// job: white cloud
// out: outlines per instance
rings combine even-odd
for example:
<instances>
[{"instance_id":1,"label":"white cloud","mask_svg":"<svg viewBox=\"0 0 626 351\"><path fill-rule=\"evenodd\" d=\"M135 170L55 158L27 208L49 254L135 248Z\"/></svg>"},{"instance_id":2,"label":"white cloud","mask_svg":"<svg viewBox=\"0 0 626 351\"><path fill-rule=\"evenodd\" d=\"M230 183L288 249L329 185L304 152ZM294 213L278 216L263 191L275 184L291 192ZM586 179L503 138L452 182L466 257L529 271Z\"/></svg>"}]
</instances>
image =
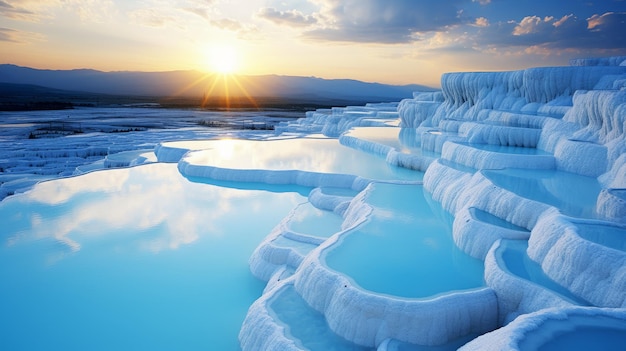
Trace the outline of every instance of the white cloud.
<instances>
[{"instance_id":1,"label":"white cloud","mask_svg":"<svg viewBox=\"0 0 626 351\"><path fill-rule=\"evenodd\" d=\"M66 0L62 2L67 9L76 13L83 22L94 22L101 23L113 17L116 13L116 6L112 1L108 0Z\"/></svg>"},{"instance_id":2,"label":"white cloud","mask_svg":"<svg viewBox=\"0 0 626 351\"><path fill-rule=\"evenodd\" d=\"M4 28L0 27L0 42L5 41L3 42L8 42L20 44L24 44L42 40L44 36L38 33L28 32L8 28Z\"/></svg>"},{"instance_id":3,"label":"white cloud","mask_svg":"<svg viewBox=\"0 0 626 351\"><path fill-rule=\"evenodd\" d=\"M564 16L560 19L553 23L553 24L555 27L559 27L564 24L569 20L573 18L574 16L573 14L569 14Z\"/></svg>"},{"instance_id":4,"label":"white cloud","mask_svg":"<svg viewBox=\"0 0 626 351\"><path fill-rule=\"evenodd\" d=\"M159 27L178 26L178 18L175 17L165 12L155 8L141 8L129 13L129 17L137 23L141 25L152 27Z\"/></svg>"},{"instance_id":5,"label":"white cloud","mask_svg":"<svg viewBox=\"0 0 626 351\"><path fill-rule=\"evenodd\" d=\"M317 18L312 15L306 15L299 11L295 10L280 11L274 8L263 8L258 12L258 16L265 19L277 24L293 26L298 27L305 27L317 23Z\"/></svg>"},{"instance_id":6,"label":"white cloud","mask_svg":"<svg viewBox=\"0 0 626 351\"><path fill-rule=\"evenodd\" d=\"M416 40L416 33L420 33L438 31L452 25L457 25L464 22L458 15L462 1L458 0L442 2L434 2L403 0L365 0L361 1L353 0L344 1L336 0L311 0L314 4L318 5L319 10L316 14L322 27L304 33L305 37L319 40L382 43L408 43Z\"/></svg>"},{"instance_id":7,"label":"white cloud","mask_svg":"<svg viewBox=\"0 0 626 351\"><path fill-rule=\"evenodd\" d=\"M554 18L552 17L546 17L543 19L537 16L528 16L523 18L521 22L515 27L513 31L513 35L525 35L539 32L542 30L541 26L550 25Z\"/></svg>"},{"instance_id":8,"label":"white cloud","mask_svg":"<svg viewBox=\"0 0 626 351\"><path fill-rule=\"evenodd\" d=\"M217 13L215 8L216 0L187 0L184 4L180 6L181 9L201 17L209 21L211 17Z\"/></svg>"},{"instance_id":9,"label":"white cloud","mask_svg":"<svg viewBox=\"0 0 626 351\"><path fill-rule=\"evenodd\" d=\"M487 18L483 17L476 18L474 25L478 27L487 27L489 26L489 22Z\"/></svg>"},{"instance_id":10,"label":"white cloud","mask_svg":"<svg viewBox=\"0 0 626 351\"><path fill-rule=\"evenodd\" d=\"M17 38L17 32L18 31L7 28L0 28L0 41L15 42L20 42Z\"/></svg>"},{"instance_id":11,"label":"white cloud","mask_svg":"<svg viewBox=\"0 0 626 351\"><path fill-rule=\"evenodd\" d=\"M243 25L239 22L235 20L227 18L221 18L223 19L215 20L211 21L211 24L221 29L233 31L238 31L242 29Z\"/></svg>"},{"instance_id":12,"label":"white cloud","mask_svg":"<svg viewBox=\"0 0 626 351\"><path fill-rule=\"evenodd\" d=\"M0 16L11 19L26 21L38 21L46 15L46 8L60 5L55 1L51 1L47 3L43 1L38 1L0 0Z\"/></svg>"},{"instance_id":13,"label":"white cloud","mask_svg":"<svg viewBox=\"0 0 626 351\"><path fill-rule=\"evenodd\" d=\"M82 22L102 22L114 15L116 12L116 7L112 0L0 0L0 16L12 19L18 20L38 22L45 18L53 18L56 11L63 10L75 14Z\"/></svg>"},{"instance_id":14,"label":"white cloud","mask_svg":"<svg viewBox=\"0 0 626 351\"><path fill-rule=\"evenodd\" d=\"M244 24L234 19L228 18L223 18L209 21L212 25L220 29L230 31L236 33L240 39L254 40L258 35L258 30L256 26L252 24Z\"/></svg>"}]
</instances>

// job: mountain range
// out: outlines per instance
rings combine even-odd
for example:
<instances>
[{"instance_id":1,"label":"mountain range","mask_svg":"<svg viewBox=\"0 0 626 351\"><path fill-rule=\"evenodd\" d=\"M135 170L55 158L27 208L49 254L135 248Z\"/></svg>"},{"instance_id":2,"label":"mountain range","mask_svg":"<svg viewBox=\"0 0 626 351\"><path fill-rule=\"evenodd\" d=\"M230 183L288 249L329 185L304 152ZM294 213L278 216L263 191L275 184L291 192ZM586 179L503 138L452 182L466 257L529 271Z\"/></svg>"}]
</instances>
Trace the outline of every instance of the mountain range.
<instances>
[{"instance_id":1,"label":"mountain range","mask_svg":"<svg viewBox=\"0 0 626 351\"><path fill-rule=\"evenodd\" d=\"M187 98L210 100L227 98L240 99L272 98L314 102L329 100L362 101L397 101L404 98L410 98L413 91L428 91L434 89L420 85L391 85L346 79L325 79L314 77L284 76L278 75L232 75L210 74L192 70L159 72L140 72L126 71L106 72L89 69L59 70L43 70L7 64L0 64L0 83L7 83L14 87L23 86L40 87L64 91L121 96Z\"/></svg>"}]
</instances>

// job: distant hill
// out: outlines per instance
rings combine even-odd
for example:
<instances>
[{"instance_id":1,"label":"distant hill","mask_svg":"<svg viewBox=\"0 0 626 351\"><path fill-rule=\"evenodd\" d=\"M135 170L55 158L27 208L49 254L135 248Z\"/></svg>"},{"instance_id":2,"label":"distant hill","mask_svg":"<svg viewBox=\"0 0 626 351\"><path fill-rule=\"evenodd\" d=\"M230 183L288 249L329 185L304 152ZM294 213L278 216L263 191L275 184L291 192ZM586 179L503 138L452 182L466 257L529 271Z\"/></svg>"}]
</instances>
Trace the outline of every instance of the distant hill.
<instances>
[{"instance_id":1,"label":"distant hill","mask_svg":"<svg viewBox=\"0 0 626 351\"><path fill-rule=\"evenodd\" d=\"M313 77L305 77L270 75L248 76L240 75L225 77L221 75L209 75L196 71L142 72L105 72L88 69L64 70L42 70L8 64L0 64L0 83L24 85L36 86L66 91L121 96L144 96L177 98L218 99L228 96L235 99L262 98L281 98L308 101L336 100L372 102L393 101L411 97L413 91L429 91L434 89L419 85L408 85L398 86L344 79L324 79Z\"/></svg>"},{"instance_id":2,"label":"distant hill","mask_svg":"<svg viewBox=\"0 0 626 351\"><path fill-rule=\"evenodd\" d=\"M0 111L44 110L70 109L79 106L115 106L133 104L142 104L153 105L160 102L158 98L153 97L133 96L121 96L56 89L36 85L5 83L0 82ZM188 102L187 105L194 105Z\"/></svg>"}]
</instances>

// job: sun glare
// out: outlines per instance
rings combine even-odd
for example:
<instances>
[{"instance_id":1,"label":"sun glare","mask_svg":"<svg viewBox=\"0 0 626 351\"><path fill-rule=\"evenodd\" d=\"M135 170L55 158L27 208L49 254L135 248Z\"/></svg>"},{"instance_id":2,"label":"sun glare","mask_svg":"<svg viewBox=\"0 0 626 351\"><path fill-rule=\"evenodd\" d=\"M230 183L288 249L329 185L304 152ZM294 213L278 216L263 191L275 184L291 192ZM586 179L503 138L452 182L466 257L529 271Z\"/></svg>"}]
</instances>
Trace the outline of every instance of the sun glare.
<instances>
[{"instance_id":1,"label":"sun glare","mask_svg":"<svg viewBox=\"0 0 626 351\"><path fill-rule=\"evenodd\" d=\"M232 74L236 72L238 68L239 64L239 59L237 51L234 47L228 46L216 46L208 49L208 67L212 72L224 74Z\"/></svg>"},{"instance_id":2,"label":"sun glare","mask_svg":"<svg viewBox=\"0 0 626 351\"><path fill-rule=\"evenodd\" d=\"M220 157L220 158L228 160L232 159L233 156L235 151L235 141L231 139L222 139L217 142L217 146L216 148Z\"/></svg>"},{"instance_id":3,"label":"sun glare","mask_svg":"<svg viewBox=\"0 0 626 351\"><path fill-rule=\"evenodd\" d=\"M240 74L242 58L241 51L238 46L227 43L223 45L213 43L212 45L202 48L200 69L206 73L201 77L182 90L184 92L201 84L203 90L201 106L219 106L228 109L234 106L252 106L258 109L258 105L254 98L247 90L246 77ZM229 153L225 150L224 157Z\"/></svg>"}]
</instances>

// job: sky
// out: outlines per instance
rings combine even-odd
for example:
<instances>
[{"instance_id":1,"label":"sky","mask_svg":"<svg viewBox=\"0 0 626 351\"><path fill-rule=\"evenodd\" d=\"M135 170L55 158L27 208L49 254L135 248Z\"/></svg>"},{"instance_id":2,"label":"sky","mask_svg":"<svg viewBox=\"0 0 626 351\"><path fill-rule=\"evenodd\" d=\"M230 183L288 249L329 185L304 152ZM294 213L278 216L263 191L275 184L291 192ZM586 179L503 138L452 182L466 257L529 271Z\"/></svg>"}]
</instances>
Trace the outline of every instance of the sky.
<instances>
[{"instance_id":1,"label":"sky","mask_svg":"<svg viewBox=\"0 0 626 351\"><path fill-rule=\"evenodd\" d=\"M530 67L567 65L570 59L626 55L626 0L451 0L447 1L425 0L255 0L239 1L217 0L0 0L0 62L43 69L70 69L87 68L105 71L169 71L174 70L229 71L233 73L254 75L271 74L353 79L392 84L420 84L439 86L441 73L455 71L485 71L522 69Z\"/></svg>"}]
</instances>

